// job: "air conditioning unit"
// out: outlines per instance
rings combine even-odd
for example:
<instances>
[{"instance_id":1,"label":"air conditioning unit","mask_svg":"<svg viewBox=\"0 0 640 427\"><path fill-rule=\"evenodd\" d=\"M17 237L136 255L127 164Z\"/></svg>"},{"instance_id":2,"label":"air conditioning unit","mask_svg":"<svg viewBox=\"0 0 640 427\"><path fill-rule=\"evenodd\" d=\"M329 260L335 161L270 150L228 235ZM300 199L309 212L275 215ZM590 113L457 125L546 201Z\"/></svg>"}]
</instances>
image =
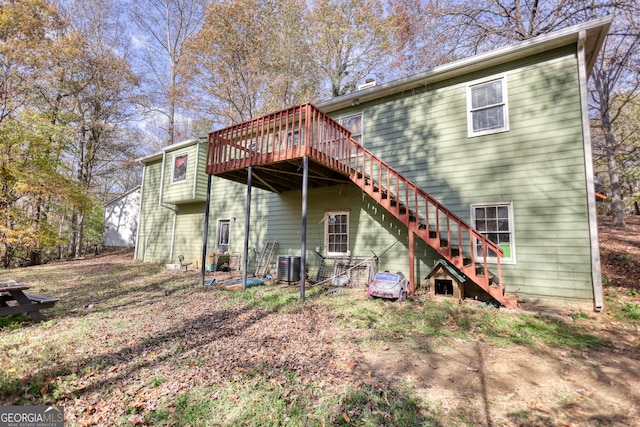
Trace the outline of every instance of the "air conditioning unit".
<instances>
[{"instance_id":1,"label":"air conditioning unit","mask_svg":"<svg viewBox=\"0 0 640 427\"><path fill-rule=\"evenodd\" d=\"M368 79L365 83L358 85L357 86L357 90L362 90L367 89L373 87L375 87L377 83L376 81L372 79Z\"/></svg>"}]
</instances>

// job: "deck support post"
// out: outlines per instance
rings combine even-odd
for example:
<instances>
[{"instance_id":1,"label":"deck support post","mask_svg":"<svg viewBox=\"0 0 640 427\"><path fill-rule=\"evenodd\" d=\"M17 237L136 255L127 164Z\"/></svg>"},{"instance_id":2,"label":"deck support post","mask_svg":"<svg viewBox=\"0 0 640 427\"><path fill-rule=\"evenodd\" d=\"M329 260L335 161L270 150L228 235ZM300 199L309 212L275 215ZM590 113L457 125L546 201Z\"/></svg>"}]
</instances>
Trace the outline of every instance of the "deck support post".
<instances>
[{"instance_id":1,"label":"deck support post","mask_svg":"<svg viewBox=\"0 0 640 427\"><path fill-rule=\"evenodd\" d=\"M414 232L408 229L408 235L409 257L409 294L414 296L415 288L415 264L414 241Z\"/></svg>"},{"instance_id":2,"label":"deck support post","mask_svg":"<svg viewBox=\"0 0 640 427\"><path fill-rule=\"evenodd\" d=\"M305 302L305 296L306 268L305 266L306 260L306 246L307 212L308 184L308 156L303 156L303 169L302 192L302 205L301 209L302 213L301 224L301 251L300 286L300 302Z\"/></svg>"},{"instance_id":3,"label":"deck support post","mask_svg":"<svg viewBox=\"0 0 640 427\"><path fill-rule=\"evenodd\" d=\"M242 290L246 292L247 286L247 280L248 258L249 241L250 223L251 190L252 188L252 166L249 166L247 173L247 194L246 199L245 222L244 248L243 253L243 263L242 286Z\"/></svg>"},{"instance_id":4,"label":"deck support post","mask_svg":"<svg viewBox=\"0 0 640 427\"><path fill-rule=\"evenodd\" d=\"M210 209L211 186L212 180L212 175L207 174L207 186L205 207L204 220L203 247L202 251L201 268L201 275L200 273L201 285L204 286L205 278L206 254L207 250L208 233L208 229Z\"/></svg>"}]
</instances>

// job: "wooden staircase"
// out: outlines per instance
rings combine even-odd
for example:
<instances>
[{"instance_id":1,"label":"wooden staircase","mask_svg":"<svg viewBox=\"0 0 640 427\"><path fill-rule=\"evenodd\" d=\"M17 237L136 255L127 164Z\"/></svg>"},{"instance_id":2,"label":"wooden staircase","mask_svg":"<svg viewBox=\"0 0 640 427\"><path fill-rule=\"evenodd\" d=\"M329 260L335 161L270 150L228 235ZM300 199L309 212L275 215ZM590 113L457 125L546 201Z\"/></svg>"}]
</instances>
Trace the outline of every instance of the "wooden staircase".
<instances>
[{"instance_id":1,"label":"wooden staircase","mask_svg":"<svg viewBox=\"0 0 640 427\"><path fill-rule=\"evenodd\" d=\"M346 176L408 228L409 233L419 237L468 278L504 306L515 307L518 301L505 296L501 275L500 260L503 254L501 249L416 185L352 139L350 133L336 122L310 104L305 104L211 133L209 139L207 162L207 173L224 176L225 172L273 162L288 160L305 156ZM490 271L487 258L491 258L494 272ZM409 254L413 257L413 247ZM296 138L292 144L294 134Z\"/></svg>"}]
</instances>

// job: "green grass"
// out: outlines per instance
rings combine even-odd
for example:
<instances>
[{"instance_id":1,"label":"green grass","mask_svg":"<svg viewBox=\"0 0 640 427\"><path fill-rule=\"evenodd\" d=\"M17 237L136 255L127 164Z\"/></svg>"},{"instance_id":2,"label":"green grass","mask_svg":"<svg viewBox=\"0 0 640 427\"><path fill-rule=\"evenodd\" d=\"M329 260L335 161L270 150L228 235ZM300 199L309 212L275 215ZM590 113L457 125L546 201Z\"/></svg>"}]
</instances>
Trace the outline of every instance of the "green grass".
<instances>
[{"instance_id":1,"label":"green grass","mask_svg":"<svg viewBox=\"0 0 640 427\"><path fill-rule=\"evenodd\" d=\"M282 311L287 312L295 311L299 309L300 296L299 287L276 283L263 286L251 287L244 291L221 291L226 294L234 301L241 302L251 307L259 307L269 311L278 312ZM317 287L305 288L305 300L310 299L312 300L317 297L323 292L321 288Z\"/></svg>"},{"instance_id":2,"label":"green grass","mask_svg":"<svg viewBox=\"0 0 640 427\"><path fill-rule=\"evenodd\" d=\"M636 320L640 320L640 306L636 303L625 303L621 308L622 311L624 316L625 317L629 319Z\"/></svg>"},{"instance_id":3,"label":"green grass","mask_svg":"<svg viewBox=\"0 0 640 427\"><path fill-rule=\"evenodd\" d=\"M432 337L437 345L452 339L461 339L465 340L482 339L504 346L509 345L534 345L541 344L574 348L578 349L588 347L592 348L605 343L591 334L582 332L571 324L532 315L515 315L489 308L429 301L418 302L398 303L382 300L355 299L347 294L342 297L322 298L323 302L331 306L343 328L360 329L370 332L369 334L360 334L363 340L387 341L391 342L401 340L411 343L417 337Z\"/></svg>"}]
</instances>

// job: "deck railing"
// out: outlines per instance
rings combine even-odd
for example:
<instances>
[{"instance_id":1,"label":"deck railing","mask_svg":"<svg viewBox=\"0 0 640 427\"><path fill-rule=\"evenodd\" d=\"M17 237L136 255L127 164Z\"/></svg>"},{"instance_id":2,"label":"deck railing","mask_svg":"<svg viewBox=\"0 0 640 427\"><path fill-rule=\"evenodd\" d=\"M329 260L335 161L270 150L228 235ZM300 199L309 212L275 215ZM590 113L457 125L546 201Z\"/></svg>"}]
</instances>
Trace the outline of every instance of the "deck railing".
<instances>
[{"instance_id":1,"label":"deck railing","mask_svg":"<svg viewBox=\"0 0 640 427\"><path fill-rule=\"evenodd\" d=\"M503 289L500 260L503 254L501 248L478 232L424 191L351 138L350 132L309 103L288 109L210 133L207 159L207 173L216 175L227 171L307 156L347 176L403 223L412 231L498 300L502 301ZM489 272L488 258L496 261L495 277Z\"/></svg>"}]
</instances>

